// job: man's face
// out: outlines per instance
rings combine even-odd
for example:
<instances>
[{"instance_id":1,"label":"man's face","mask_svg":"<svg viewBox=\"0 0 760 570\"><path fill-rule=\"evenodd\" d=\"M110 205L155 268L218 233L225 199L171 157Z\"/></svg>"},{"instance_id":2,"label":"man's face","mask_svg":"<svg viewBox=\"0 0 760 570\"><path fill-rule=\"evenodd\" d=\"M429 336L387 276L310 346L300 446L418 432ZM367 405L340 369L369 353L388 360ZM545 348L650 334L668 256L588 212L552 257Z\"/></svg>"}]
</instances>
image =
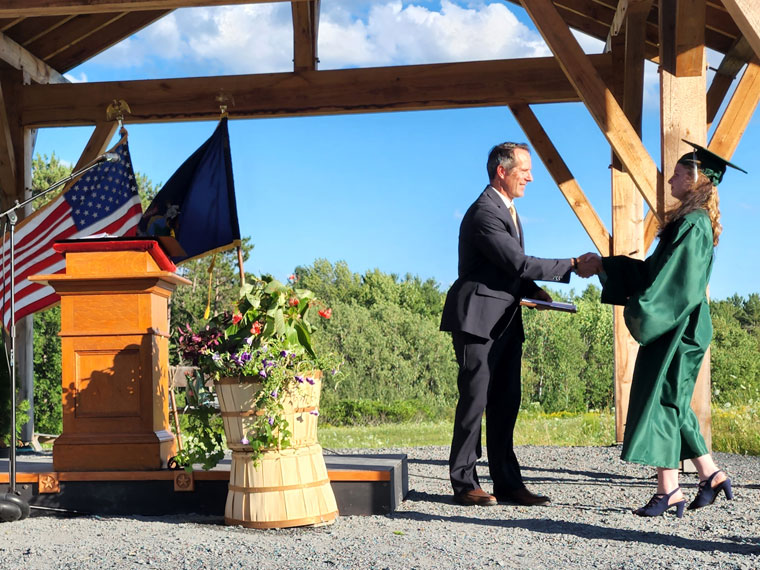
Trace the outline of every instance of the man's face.
<instances>
[{"instance_id":1,"label":"man's face","mask_svg":"<svg viewBox=\"0 0 760 570\"><path fill-rule=\"evenodd\" d=\"M525 185L533 180L531 173L531 157L528 151L517 147L514 151L515 166L507 172L502 166L497 167L497 175L501 183L501 188L507 195L511 199L519 198L523 196L525 192Z\"/></svg>"}]
</instances>

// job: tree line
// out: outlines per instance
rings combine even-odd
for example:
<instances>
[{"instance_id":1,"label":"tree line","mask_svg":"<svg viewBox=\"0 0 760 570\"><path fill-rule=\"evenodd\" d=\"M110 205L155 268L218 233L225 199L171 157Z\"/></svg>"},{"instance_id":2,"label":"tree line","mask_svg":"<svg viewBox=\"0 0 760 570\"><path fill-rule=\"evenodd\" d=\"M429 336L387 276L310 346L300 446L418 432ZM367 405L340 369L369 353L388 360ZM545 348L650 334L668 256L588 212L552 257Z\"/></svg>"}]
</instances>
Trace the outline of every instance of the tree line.
<instances>
[{"instance_id":1,"label":"tree line","mask_svg":"<svg viewBox=\"0 0 760 570\"><path fill-rule=\"evenodd\" d=\"M319 319L314 337L316 349L341 355L344 362L339 374L325 380L321 406L322 420L333 424L451 418L457 397L457 367L449 334L438 331L445 293L437 282L410 274L401 276L374 269L361 274L352 272L346 263L320 259L294 270L297 286L310 289L333 310L331 320ZM589 284L581 294L551 292L555 299L576 303L578 314L523 310L526 335L523 363L522 406L535 406L546 412L608 410L614 406L612 307L601 304L599 288ZM760 361L757 357L760 340L760 295L755 293L711 302L714 331L711 354L713 402L720 404L756 403L760 397ZM171 363L179 364L174 342L179 326L200 327L207 305L212 314L229 309L237 296L240 278L235 250L216 255L211 272L212 258L204 258L180 265L180 274L189 279L193 285L178 288L171 301L172 340ZM56 307L34 315L35 430L44 433L61 433L61 401L60 310ZM156 190L145 176L137 175L147 203ZM9 399L3 394L7 370L0 367L0 406ZM254 253L253 245L246 239L243 245L244 260ZM45 160L39 158L39 174L45 174ZM53 156L53 167L61 166Z\"/></svg>"}]
</instances>

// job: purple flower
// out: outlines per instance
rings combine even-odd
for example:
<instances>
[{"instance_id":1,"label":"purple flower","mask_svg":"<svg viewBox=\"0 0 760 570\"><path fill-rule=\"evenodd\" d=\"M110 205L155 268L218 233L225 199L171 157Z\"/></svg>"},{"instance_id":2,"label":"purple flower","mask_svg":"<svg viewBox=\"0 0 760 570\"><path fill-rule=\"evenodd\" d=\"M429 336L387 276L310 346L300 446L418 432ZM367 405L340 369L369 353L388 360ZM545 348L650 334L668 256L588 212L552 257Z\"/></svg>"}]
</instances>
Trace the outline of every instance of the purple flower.
<instances>
[{"instance_id":1,"label":"purple flower","mask_svg":"<svg viewBox=\"0 0 760 570\"><path fill-rule=\"evenodd\" d=\"M245 342L250 346L252 345L254 340L254 336L251 336L246 338Z\"/></svg>"},{"instance_id":2,"label":"purple flower","mask_svg":"<svg viewBox=\"0 0 760 570\"><path fill-rule=\"evenodd\" d=\"M315 416L319 416L319 411L317 410L313 410L309 412L311 413L310 414Z\"/></svg>"},{"instance_id":3,"label":"purple flower","mask_svg":"<svg viewBox=\"0 0 760 570\"><path fill-rule=\"evenodd\" d=\"M212 356L212 360L216 362L220 360L221 360L221 355L218 353L213 353Z\"/></svg>"},{"instance_id":4,"label":"purple flower","mask_svg":"<svg viewBox=\"0 0 760 570\"><path fill-rule=\"evenodd\" d=\"M307 381L310 385L314 385L315 384L315 380L314 379L310 377L306 377L306 383Z\"/></svg>"},{"instance_id":5,"label":"purple flower","mask_svg":"<svg viewBox=\"0 0 760 570\"><path fill-rule=\"evenodd\" d=\"M265 359L262 361L262 365L266 368L275 366L275 364L274 362L267 359Z\"/></svg>"},{"instance_id":6,"label":"purple flower","mask_svg":"<svg viewBox=\"0 0 760 570\"><path fill-rule=\"evenodd\" d=\"M267 374L265 370L264 371L263 369L258 372L259 376L263 378L267 378Z\"/></svg>"},{"instance_id":7,"label":"purple flower","mask_svg":"<svg viewBox=\"0 0 760 570\"><path fill-rule=\"evenodd\" d=\"M250 443L247 437L244 436L240 441L241 444L243 445L247 445Z\"/></svg>"},{"instance_id":8,"label":"purple flower","mask_svg":"<svg viewBox=\"0 0 760 570\"><path fill-rule=\"evenodd\" d=\"M336 375L338 372L338 370L336 369L332 369L331 373L332 375Z\"/></svg>"},{"instance_id":9,"label":"purple flower","mask_svg":"<svg viewBox=\"0 0 760 570\"><path fill-rule=\"evenodd\" d=\"M294 375L296 376L294 377L297 382L302 383L305 381L304 377L298 375Z\"/></svg>"},{"instance_id":10,"label":"purple flower","mask_svg":"<svg viewBox=\"0 0 760 570\"><path fill-rule=\"evenodd\" d=\"M251 360L251 354L247 352L243 352L240 356L241 361L243 362L247 362Z\"/></svg>"},{"instance_id":11,"label":"purple flower","mask_svg":"<svg viewBox=\"0 0 760 570\"><path fill-rule=\"evenodd\" d=\"M280 353L281 356L283 357L287 357L289 356L289 352L285 350L282 350Z\"/></svg>"},{"instance_id":12,"label":"purple flower","mask_svg":"<svg viewBox=\"0 0 760 570\"><path fill-rule=\"evenodd\" d=\"M273 416L269 416L268 418L268 422L270 426L274 425L275 419Z\"/></svg>"},{"instance_id":13,"label":"purple flower","mask_svg":"<svg viewBox=\"0 0 760 570\"><path fill-rule=\"evenodd\" d=\"M278 396L278 390L276 389L270 393L270 395L271 397L276 399Z\"/></svg>"}]
</instances>

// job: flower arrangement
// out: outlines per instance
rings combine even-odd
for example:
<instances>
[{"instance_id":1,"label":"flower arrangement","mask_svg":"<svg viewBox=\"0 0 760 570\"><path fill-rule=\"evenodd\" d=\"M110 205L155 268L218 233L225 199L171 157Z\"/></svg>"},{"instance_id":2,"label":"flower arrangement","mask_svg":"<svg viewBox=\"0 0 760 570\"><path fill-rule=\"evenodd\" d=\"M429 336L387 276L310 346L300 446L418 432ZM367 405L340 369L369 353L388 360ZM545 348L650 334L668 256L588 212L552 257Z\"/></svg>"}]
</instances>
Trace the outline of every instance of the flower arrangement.
<instances>
[{"instance_id":1,"label":"flower arrangement","mask_svg":"<svg viewBox=\"0 0 760 570\"><path fill-rule=\"evenodd\" d=\"M257 388L251 407L257 411L255 418L247 424L247 431L239 443L250 450L255 459L266 449L286 447L290 444L291 429L283 414L283 395L302 386L313 385L322 374L337 374L339 365L332 356L316 356L311 337L314 327L310 321L315 308L319 317L330 320L332 311L314 298L311 291L294 287L296 277L292 276L287 285L268 277L245 284L233 311L225 312L212 318L198 331L187 325L180 327L178 345L182 359L198 369L196 377L188 383L188 401L192 406L189 432L185 447L177 456L177 462L189 468L195 463L201 463L207 469L214 466L223 456L221 436L213 425L215 412L214 399L207 386L209 379L215 383L225 379L235 378L242 382L256 382Z\"/></svg>"}]
</instances>

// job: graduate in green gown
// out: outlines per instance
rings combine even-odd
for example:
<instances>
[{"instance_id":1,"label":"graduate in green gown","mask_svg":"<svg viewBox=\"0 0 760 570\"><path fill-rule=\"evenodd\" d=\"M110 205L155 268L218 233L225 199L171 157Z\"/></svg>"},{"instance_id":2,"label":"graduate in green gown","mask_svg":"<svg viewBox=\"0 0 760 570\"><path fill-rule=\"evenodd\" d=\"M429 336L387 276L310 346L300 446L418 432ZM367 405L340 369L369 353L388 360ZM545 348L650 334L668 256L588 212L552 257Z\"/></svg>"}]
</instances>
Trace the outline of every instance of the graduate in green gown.
<instances>
[{"instance_id":1,"label":"graduate in green gown","mask_svg":"<svg viewBox=\"0 0 760 570\"><path fill-rule=\"evenodd\" d=\"M602 302L623 305L625 322L631 334L641 346L637 356L631 388L622 454L624 460L657 467L657 492L647 504L633 512L639 516L658 516L673 506L678 516L682 516L685 503L678 481L678 469L680 460L691 459L698 470L700 484L697 496L688 507L693 509L712 504L721 489L729 499L733 497L730 479L715 464L701 435L698 420L690 405L700 367L712 337L712 325L706 293L713 262L713 249L717 244L721 230L717 186L728 166L737 167L698 145L689 143L696 149L680 158L669 181L672 196L680 201L676 208L667 214L659 235L659 243L652 255L643 261L623 256L601 258L589 253L582 260L596 259L596 268L603 286Z\"/></svg>"}]
</instances>

